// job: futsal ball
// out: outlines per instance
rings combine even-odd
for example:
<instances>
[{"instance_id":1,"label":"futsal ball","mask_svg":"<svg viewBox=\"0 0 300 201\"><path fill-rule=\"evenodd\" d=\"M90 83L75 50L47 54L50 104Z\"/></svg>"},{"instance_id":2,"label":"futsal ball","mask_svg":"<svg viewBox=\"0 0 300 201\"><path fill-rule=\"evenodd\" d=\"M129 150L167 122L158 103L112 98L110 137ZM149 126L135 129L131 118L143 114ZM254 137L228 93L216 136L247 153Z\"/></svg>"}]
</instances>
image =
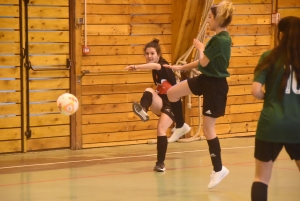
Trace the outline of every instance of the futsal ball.
<instances>
[{"instance_id":1,"label":"futsal ball","mask_svg":"<svg viewBox=\"0 0 300 201\"><path fill-rule=\"evenodd\" d=\"M57 102L57 106L59 110L60 113L64 115L70 115L74 114L77 110L79 105L78 100L73 94L67 93L65 93L58 97Z\"/></svg>"}]
</instances>

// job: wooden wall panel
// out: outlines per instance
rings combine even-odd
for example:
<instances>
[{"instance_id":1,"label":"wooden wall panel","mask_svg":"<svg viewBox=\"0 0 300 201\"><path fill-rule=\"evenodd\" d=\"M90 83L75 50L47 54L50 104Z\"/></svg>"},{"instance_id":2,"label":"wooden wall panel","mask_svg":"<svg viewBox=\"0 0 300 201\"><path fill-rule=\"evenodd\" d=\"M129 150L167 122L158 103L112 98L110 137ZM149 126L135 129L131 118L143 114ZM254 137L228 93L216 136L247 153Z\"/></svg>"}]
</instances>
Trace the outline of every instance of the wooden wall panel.
<instances>
[{"instance_id":1,"label":"wooden wall panel","mask_svg":"<svg viewBox=\"0 0 300 201\"><path fill-rule=\"evenodd\" d=\"M153 87L152 78L150 71L133 72L124 72L124 68L130 64L138 64L145 63L145 59L143 55L143 49L145 44L156 38L160 40L163 57L169 62L171 58L171 0L118 0L120 1L87 0L87 44L90 48L91 52L86 56L82 56L81 70L88 70L93 73L84 76L81 81L82 93L81 92L82 108L82 148L88 147L109 146L116 143L134 144L150 138L155 138L156 134L156 126L158 117L152 114L150 115L153 120L145 124L138 121L131 108L132 102L139 100L145 88L149 87ZM85 42L84 37L84 26L82 26L82 46ZM84 16L84 1L82 1L81 12Z\"/></svg>"},{"instance_id":2,"label":"wooden wall panel","mask_svg":"<svg viewBox=\"0 0 300 201\"><path fill-rule=\"evenodd\" d=\"M70 90L70 73L67 69L67 60L69 57L69 33L69 0L35 0L30 2L28 7L29 23L29 59L33 68L48 67L60 68L63 70L47 71L36 71L30 70L29 74L30 104L29 110L30 112L30 125L32 132L32 137L27 140L26 147L28 151L62 148L70 147L70 116L65 116L60 114L56 105L57 97Z\"/></svg>"},{"instance_id":3,"label":"wooden wall panel","mask_svg":"<svg viewBox=\"0 0 300 201\"><path fill-rule=\"evenodd\" d=\"M300 17L300 1L296 0L278 0L278 11L280 14L281 18L288 16L295 16Z\"/></svg>"},{"instance_id":4,"label":"wooden wall panel","mask_svg":"<svg viewBox=\"0 0 300 201\"><path fill-rule=\"evenodd\" d=\"M1 6L0 7L0 153L17 152L21 152L21 118L20 116L21 112L20 83L20 54L19 33L20 35L19 26L19 1L13 0L5 0L0 2Z\"/></svg>"}]
</instances>

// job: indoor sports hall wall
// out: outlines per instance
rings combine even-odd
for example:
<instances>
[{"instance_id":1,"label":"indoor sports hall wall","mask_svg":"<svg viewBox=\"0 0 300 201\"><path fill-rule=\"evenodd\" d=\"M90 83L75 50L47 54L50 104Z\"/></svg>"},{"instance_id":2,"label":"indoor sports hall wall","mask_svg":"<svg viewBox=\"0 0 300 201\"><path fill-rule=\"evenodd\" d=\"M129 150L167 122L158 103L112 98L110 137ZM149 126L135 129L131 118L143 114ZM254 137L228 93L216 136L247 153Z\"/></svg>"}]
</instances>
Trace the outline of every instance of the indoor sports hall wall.
<instances>
[{"instance_id":1,"label":"indoor sports hall wall","mask_svg":"<svg viewBox=\"0 0 300 201\"><path fill-rule=\"evenodd\" d=\"M139 121L132 111L131 105L133 101L138 101L144 89L153 86L150 72L141 72L129 73L122 70L129 64L144 63L143 52L143 45L155 38L160 40L163 56L170 62L172 57L171 52L178 33L171 33L180 24L179 19L183 12L186 0L86 0L87 10L86 41L84 36L85 26L73 23L69 11L75 3L76 19L84 16L84 0L77 1L65 0L39 0L29 1L28 10L28 45L29 60L33 68L29 70L28 83L26 77L25 58L21 59L21 47L25 47L25 20L24 6L20 17L19 2L24 4L24 0L1 0L0 5L0 153L69 148L73 149L146 143L148 139L156 138L157 117L150 113L151 120L145 123ZM274 44L274 25L271 25L271 13L276 11L276 6L282 17L289 15L299 16L300 5L298 0L232 0L235 5L235 12L232 25L228 28L232 38L232 56L229 70L232 76L228 79L230 86L226 115L217 121L216 130L219 137L253 136L255 131L262 104L251 96L250 91L254 68L261 53L271 48ZM71 118L59 114L56 105L56 100L59 95L70 90L76 95L80 103L80 108ZM188 112L194 135L198 127L198 97L192 97L192 107ZM90 50L90 54L82 56L82 46L86 42ZM61 68L61 70L40 71L36 68ZM74 72L66 70L70 58ZM214 34L208 31L206 41ZM18 23L23 20L22 29ZM73 50L77 55L72 59ZM25 106L29 102L29 111ZM89 72L83 76L82 71ZM31 135L28 139L24 133ZM70 38L73 33L76 38ZM27 82L29 91L27 95Z\"/></svg>"},{"instance_id":2,"label":"indoor sports hall wall","mask_svg":"<svg viewBox=\"0 0 300 201\"><path fill-rule=\"evenodd\" d=\"M14 0L5 0L0 2L0 82L1 87L0 96L0 153L51 149L56 148L70 148L70 118L59 114L56 105L56 100L59 95L69 90L70 86L70 76L67 67L67 60L69 57L69 0L40 0L30 1L28 5L28 60L33 68L27 70L23 64L27 61L25 58L20 61L20 54L21 50L26 56L25 50L19 47L25 48L26 35L25 32L25 11L24 1ZM59 70L52 70L40 71L43 68L56 68ZM22 5L21 14L20 12L19 1ZM27 103L29 103L29 109L25 108ZM22 20L22 26L18 23ZM30 90L28 95L26 89Z\"/></svg>"},{"instance_id":3,"label":"indoor sports hall wall","mask_svg":"<svg viewBox=\"0 0 300 201\"><path fill-rule=\"evenodd\" d=\"M145 44L156 38L160 40L163 57L170 62L171 42L171 0L131 0L107 1L97 1L87 0L87 44L90 48L90 55L82 57L81 66L81 70L89 70L91 73L84 76L82 80L81 92L82 112L82 148L128 144L146 143L146 139L155 138L156 133L157 117L152 114L150 116L151 120L144 123L139 121L132 111L132 101L139 101L141 94L146 87L153 87L151 71L130 73L123 71L126 66L130 64L140 64L145 62L143 55L143 48ZM82 4L81 14L84 14L84 5ZM82 46L84 43L84 35L82 32Z\"/></svg>"}]
</instances>

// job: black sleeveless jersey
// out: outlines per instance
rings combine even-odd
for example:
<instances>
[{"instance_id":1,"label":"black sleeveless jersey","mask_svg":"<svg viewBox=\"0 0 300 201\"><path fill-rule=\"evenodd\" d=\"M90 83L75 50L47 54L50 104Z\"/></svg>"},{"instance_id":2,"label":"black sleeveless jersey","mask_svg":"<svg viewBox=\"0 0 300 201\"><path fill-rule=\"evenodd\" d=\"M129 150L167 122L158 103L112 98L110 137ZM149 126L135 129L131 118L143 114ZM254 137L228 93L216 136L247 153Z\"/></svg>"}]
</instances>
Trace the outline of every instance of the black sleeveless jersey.
<instances>
[{"instance_id":1,"label":"black sleeveless jersey","mask_svg":"<svg viewBox=\"0 0 300 201\"><path fill-rule=\"evenodd\" d=\"M161 56L158 62L161 66L161 69L159 70L152 70L152 74L153 80L156 85L159 84L161 84L161 80L164 79L168 81L172 86L176 84L176 79L172 69L167 68L162 65L166 64L170 64L163 58Z\"/></svg>"}]
</instances>

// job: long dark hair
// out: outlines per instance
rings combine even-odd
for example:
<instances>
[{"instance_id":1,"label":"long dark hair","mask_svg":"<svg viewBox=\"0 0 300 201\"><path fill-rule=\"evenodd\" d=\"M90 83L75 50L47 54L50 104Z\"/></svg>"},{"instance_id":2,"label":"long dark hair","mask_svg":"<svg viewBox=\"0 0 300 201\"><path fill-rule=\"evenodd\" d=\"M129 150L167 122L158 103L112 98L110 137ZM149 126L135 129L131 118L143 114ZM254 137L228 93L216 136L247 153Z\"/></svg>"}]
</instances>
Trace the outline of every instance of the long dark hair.
<instances>
[{"instance_id":1,"label":"long dark hair","mask_svg":"<svg viewBox=\"0 0 300 201\"><path fill-rule=\"evenodd\" d=\"M278 26L278 32L277 34L278 44L271 52L261 63L257 65L254 72L260 72L265 69L272 68L276 65L276 63L280 62L279 64L284 66L284 74L281 80L279 97L282 98L287 84L287 81L290 75L291 71L290 67L291 65L295 73L296 77L298 83L300 83L300 18L292 16L283 18L279 21ZM280 33L282 34L280 39Z\"/></svg>"}]
</instances>

